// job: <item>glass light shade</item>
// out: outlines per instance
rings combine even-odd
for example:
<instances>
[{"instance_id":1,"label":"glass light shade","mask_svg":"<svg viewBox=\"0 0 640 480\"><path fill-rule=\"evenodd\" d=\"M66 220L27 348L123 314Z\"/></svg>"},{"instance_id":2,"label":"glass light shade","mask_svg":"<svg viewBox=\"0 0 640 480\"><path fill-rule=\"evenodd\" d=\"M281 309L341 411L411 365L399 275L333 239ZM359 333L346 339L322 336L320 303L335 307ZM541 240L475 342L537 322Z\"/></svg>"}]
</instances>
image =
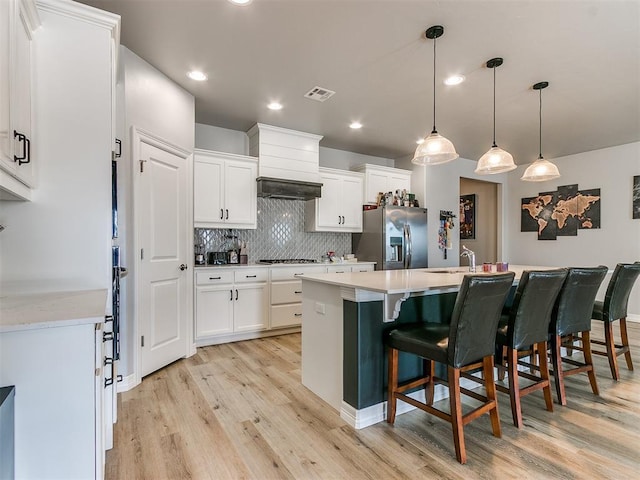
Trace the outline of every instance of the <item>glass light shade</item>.
<instances>
[{"instance_id":1,"label":"glass light shade","mask_svg":"<svg viewBox=\"0 0 640 480\"><path fill-rule=\"evenodd\" d=\"M445 163L454 160L459 157L452 142L435 132L431 132L416 149L415 154L411 162L420 165L433 165Z\"/></svg>"},{"instance_id":2,"label":"glass light shade","mask_svg":"<svg viewBox=\"0 0 640 480\"><path fill-rule=\"evenodd\" d=\"M555 179L560 177L559 170L555 164L542 158L539 158L531 164L525 171L521 179L522 181L540 182Z\"/></svg>"},{"instance_id":3,"label":"glass light shade","mask_svg":"<svg viewBox=\"0 0 640 480\"><path fill-rule=\"evenodd\" d=\"M479 159L475 173L480 175L491 174L495 174L507 172L513 170L517 167L514 162L512 155L506 151L496 146L494 146Z\"/></svg>"}]
</instances>

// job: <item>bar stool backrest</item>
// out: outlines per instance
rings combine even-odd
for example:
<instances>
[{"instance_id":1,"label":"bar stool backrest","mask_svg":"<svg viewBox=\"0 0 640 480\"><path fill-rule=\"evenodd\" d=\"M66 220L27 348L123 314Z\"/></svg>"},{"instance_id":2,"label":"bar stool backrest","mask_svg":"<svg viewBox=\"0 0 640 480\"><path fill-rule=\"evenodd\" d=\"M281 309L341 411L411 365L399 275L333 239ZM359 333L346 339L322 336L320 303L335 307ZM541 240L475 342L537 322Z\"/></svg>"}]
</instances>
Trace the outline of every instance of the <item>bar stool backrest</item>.
<instances>
[{"instance_id":1,"label":"bar stool backrest","mask_svg":"<svg viewBox=\"0 0 640 480\"><path fill-rule=\"evenodd\" d=\"M483 358L494 353L496 332L501 312L515 276L513 272L489 275L465 275L456 299L450 325L450 329L448 349L448 364L456 369L479 361Z\"/></svg>"},{"instance_id":2,"label":"bar stool backrest","mask_svg":"<svg viewBox=\"0 0 640 480\"><path fill-rule=\"evenodd\" d=\"M591 320L593 307L598 290L609 269L605 266L570 268L553 310L549 333L562 336L591 330Z\"/></svg>"},{"instance_id":3,"label":"bar stool backrest","mask_svg":"<svg viewBox=\"0 0 640 480\"><path fill-rule=\"evenodd\" d=\"M547 340L552 309L568 273L566 269L556 269L541 271L525 271L520 279L509 316L508 325L508 342L511 347L518 350Z\"/></svg>"},{"instance_id":4,"label":"bar stool backrest","mask_svg":"<svg viewBox=\"0 0 640 480\"><path fill-rule=\"evenodd\" d=\"M625 264L621 263L617 264L613 274L609 282L605 296L603 307L603 320L613 321L618 319L627 317L627 309L629 296L637 279L640 274L640 261L633 264Z\"/></svg>"}]
</instances>

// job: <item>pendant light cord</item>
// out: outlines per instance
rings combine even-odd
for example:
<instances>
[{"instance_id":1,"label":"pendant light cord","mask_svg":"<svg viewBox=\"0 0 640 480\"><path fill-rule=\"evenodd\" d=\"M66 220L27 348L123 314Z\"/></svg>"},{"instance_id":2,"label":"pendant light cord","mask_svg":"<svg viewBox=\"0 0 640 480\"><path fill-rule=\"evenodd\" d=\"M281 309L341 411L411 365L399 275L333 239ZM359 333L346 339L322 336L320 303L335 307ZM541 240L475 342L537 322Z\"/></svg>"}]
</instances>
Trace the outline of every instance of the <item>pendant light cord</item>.
<instances>
[{"instance_id":1,"label":"pendant light cord","mask_svg":"<svg viewBox=\"0 0 640 480\"><path fill-rule=\"evenodd\" d=\"M436 126L436 97L435 93L436 83L436 42L437 36L433 40L433 47L434 51L433 56L433 125L432 134L437 133Z\"/></svg>"},{"instance_id":2,"label":"pendant light cord","mask_svg":"<svg viewBox=\"0 0 640 480\"><path fill-rule=\"evenodd\" d=\"M493 124L493 143L492 147L497 147L496 140L496 134L495 136L496 128L496 101L495 103L496 95L496 70L497 66L494 66L493 69Z\"/></svg>"},{"instance_id":3,"label":"pendant light cord","mask_svg":"<svg viewBox=\"0 0 640 480\"><path fill-rule=\"evenodd\" d=\"M540 89L539 92L539 155L538 159L543 159L542 152L542 102L541 98L542 94L542 89Z\"/></svg>"}]
</instances>

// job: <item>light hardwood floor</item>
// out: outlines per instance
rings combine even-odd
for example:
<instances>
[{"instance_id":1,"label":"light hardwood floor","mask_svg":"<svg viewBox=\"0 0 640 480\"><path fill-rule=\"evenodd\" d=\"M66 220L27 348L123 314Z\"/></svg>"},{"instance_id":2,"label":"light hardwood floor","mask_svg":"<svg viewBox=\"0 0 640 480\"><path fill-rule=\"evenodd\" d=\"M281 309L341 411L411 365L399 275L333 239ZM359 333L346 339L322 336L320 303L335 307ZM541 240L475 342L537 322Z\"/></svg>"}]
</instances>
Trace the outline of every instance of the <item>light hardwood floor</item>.
<instances>
[{"instance_id":1,"label":"light hardwood floor","mask_svg":"<svg viewBox=\"0 0 640 480\"><path fill-rule=\"evenodd\" d=\"M300 479L533 478L640 478L640 324L629 323L632 351L638 370L629 373L621 356L621 382L612 381L605 357L595 357L600 396L592 395L586 374L566 378L568 406L554 405L554 412L546 412L541 392L522 399L524 427L519 430L512 426L508 395L498 394L503 438L492 437L488 414L465 427L468 461L464 466L456 462L450 424L418 410L398 416L394 427L383 422L361 430L354 430L340 419L338 413L300 384L300 334L296 334L201 348L194 357L177 362L145 378L140 386L119 396L119 416L115 431L115 447L107 453L107 479ZM592 337L602 338L602 325L594 323Z\"/></svg>"}]
</instances>

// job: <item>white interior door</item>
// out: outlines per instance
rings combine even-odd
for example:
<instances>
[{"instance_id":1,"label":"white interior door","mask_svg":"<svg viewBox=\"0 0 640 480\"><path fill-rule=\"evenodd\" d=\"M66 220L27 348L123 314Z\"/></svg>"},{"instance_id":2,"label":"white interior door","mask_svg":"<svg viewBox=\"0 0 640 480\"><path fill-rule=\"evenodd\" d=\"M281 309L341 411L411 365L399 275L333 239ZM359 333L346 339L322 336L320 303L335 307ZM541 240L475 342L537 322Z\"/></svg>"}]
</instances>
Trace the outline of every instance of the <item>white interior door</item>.
<instances>
[{"instance_id":1,"label":"white interior door","mask_svg":"<svg viewBox=\"0 0 640 480\"><path fill-rule=\"evenodd\" d=\"M160 145L154 145L140 141L138 146L139 156L135 171L139 177L137 198L140 204L137 210L138 235L140 251L138 277L139 286L138 331L140 339L140 376L144 376L188 354L187 332L188 300L187 276L192 274L186 268L189 264L186 237L188 216L187 159L180 154L163 149Z\"/></svg>"}]
</instances>

